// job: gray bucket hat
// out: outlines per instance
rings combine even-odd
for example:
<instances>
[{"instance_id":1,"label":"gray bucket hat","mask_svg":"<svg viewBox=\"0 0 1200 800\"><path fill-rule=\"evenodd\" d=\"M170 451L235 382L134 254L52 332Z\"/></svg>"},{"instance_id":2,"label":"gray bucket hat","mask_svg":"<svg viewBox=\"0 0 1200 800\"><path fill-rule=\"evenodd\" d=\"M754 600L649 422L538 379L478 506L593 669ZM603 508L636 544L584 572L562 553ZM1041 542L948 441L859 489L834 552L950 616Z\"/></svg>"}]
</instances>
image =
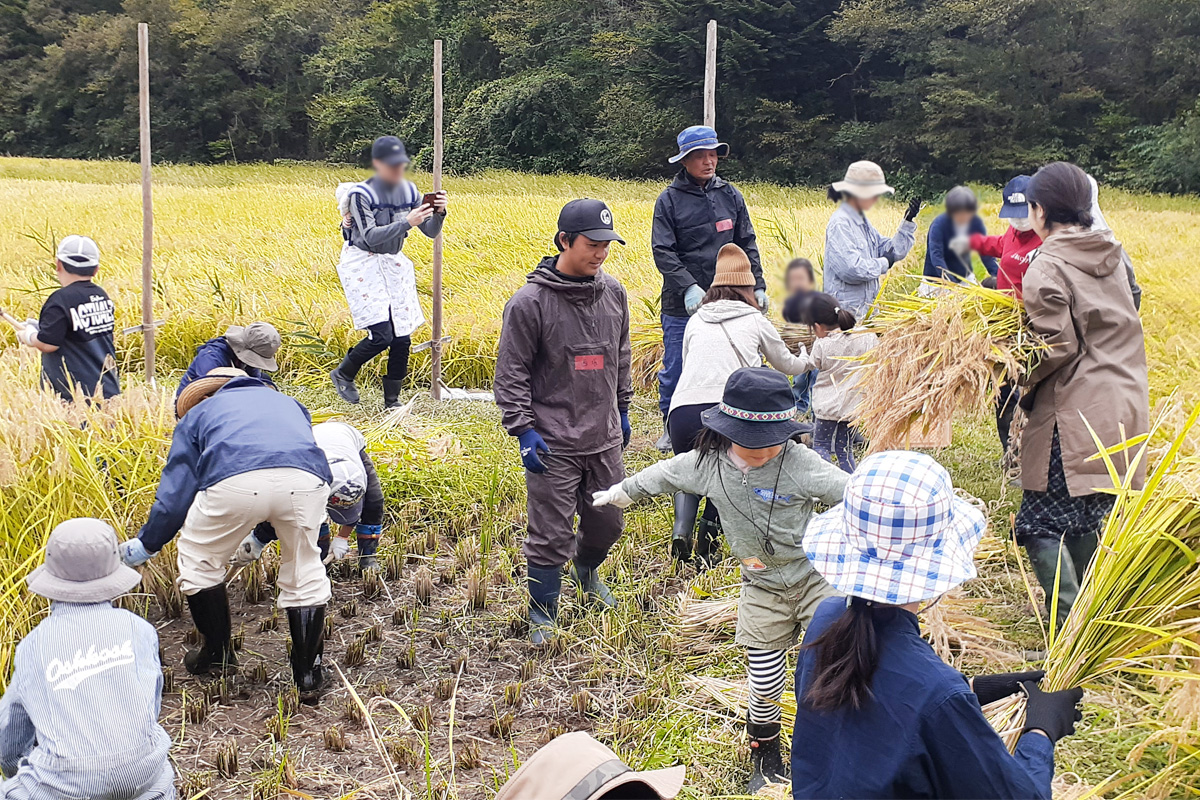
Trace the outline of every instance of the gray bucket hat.
<instances>
[{"instance_id":1,"label":"gray bucket hat","mask_svg":"<svg viewBox=\"0 0 1200 800\"><path fill-rule=\"evenodd\" d=\"M281 338L276 328L268 322L254 322L247 326L232 326L227 329L225 337L238 359L248 366L272 372L279 369L275 356L281 345Z\"/></svg>"},{"instance_id":2,"label":"gray bucket hat","mask_svg":"<svg viewBox=\"0 0 1200 800\"><path fill-rule=\"evenodd\" d=\"M117 537L112 527L102 520L91 518L76 518L60 523L51 533L45 548L45 561L28 575L26 579L29 590L51 600L73 603L97 603L110 601L128 592L140 583L141 577L137 571L124 565L119 557Z\"/></svg>"}]
</instances>

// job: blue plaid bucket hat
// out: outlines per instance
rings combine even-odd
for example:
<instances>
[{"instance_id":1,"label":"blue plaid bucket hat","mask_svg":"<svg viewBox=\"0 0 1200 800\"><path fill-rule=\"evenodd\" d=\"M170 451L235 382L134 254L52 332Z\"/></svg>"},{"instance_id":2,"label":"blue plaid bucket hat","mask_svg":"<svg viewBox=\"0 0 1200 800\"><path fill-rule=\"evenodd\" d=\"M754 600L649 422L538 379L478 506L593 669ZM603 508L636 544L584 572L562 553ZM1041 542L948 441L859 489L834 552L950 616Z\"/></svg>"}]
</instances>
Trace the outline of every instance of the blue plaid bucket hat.
<instances>
[{"instance_id":1,"label":"blue plaid bucket hat","mask_svg":"<svg viewBox=\"0 0 1200 800\"><path fill-rule=\"evenodd\" d=\"M973 554L988 525L983 513L955 493L947 470L926 454L907 451L887 451L866 457L847 483L842 503L811 521L803 538L803 548L812 565L838 592L872 601L897 605L933 599L976 575Z\"/></svg>"}]
</instances>

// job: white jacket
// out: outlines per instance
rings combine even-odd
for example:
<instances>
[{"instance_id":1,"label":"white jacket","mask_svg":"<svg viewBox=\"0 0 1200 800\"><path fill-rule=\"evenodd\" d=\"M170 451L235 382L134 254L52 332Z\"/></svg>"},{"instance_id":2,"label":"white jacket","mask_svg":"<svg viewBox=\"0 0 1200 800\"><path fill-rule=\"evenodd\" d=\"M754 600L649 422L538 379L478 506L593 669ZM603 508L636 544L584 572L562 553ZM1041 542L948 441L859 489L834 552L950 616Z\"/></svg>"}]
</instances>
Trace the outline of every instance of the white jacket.
<instances>
[{"instance_id":1,"label":"white jacket","mask_svg":"<svg viewBox=\"0 0 1200 800\"><path fill-rule=\"evenodd\" d=\"M722 300L702 305L687 323L683 342L681 375L672 397L671 410L682 406L717 403L721 400L728 377L739 368L761 366L763 356L775 369L790 375L799 375L810 369L803 358L792 355L772 323L757 309L741 301Z\"/></svg>"},{"instance_id":2,"label":"white jacket","mask_svg":"<svg viewBox=\"0 0 1200 800\"><path fill-rule=\"evenodd\" d=\"M857 328L849 331L836 330L814 342L811 354L799 357L805 370L816 369L820 371L812 390L812 407L814 415L817 419L848 422L856 420L860 397L858 386L862 364L860 357L876 347L878 339L875 333Z\"/></svg>"}]
</instances>

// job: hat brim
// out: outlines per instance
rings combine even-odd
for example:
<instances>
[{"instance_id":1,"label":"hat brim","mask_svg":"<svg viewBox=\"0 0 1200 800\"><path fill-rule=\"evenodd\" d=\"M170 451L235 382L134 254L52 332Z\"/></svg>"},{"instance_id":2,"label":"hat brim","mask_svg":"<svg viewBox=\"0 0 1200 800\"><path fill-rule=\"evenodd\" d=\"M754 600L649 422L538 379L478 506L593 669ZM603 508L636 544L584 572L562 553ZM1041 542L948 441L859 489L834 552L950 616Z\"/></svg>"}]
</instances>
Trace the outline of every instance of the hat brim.
<instances>
[{"instance_id":1,"label":"hat brim","mask_svg":"<svg viewBox=\"0 0 1200 800\"><path fill-rule=\"evenodd\" d=\"M662 800L674 800L681 790L686 776L686 766L677 766L668 768L638 772L627 772L602 785L598 790L587 796L587 800L599 800L617 787L635 783L643 783Z\"/></svg>"},{"instance_id":2,"label":"hat brim","mask_svg":"<svg viewBox=\"0 0 1200 800\"><path fill-rule=\"evenodd\" d=\"M336 524L341 525L353 525L358 523L361 518L364 501L360 500L353 505L345 507L340 507L328 506L327 510L329 518Z\"/></svg>"},{"instance_id":3,"label":"hat brim","mask_svg":"<svg viewBox=\"0 0 1200 800\"><path fill-rule=\"evenodd\" d=\"M388 166L397 166L411 163L410 157L406 155L397 155L393 154L380 158L373 159Z\"/></svg>"},{"instance_id":4,"label":"hat brim","mask_svg":"<svg viewBox=\"0 0 1200 800\"><path fill-rule=\"evenodd\" d=\"M141 582L141 575L135 570L122 564L112 574L89 581L69 581L58 578L48 571L44 563L33 570L26 578L27 586L31 592L55 601L78 603L96 603L110 601L132 590Z\"/></svg>"},{"instance_id":5,"label":"hat brim","mask_svg":"<svg viewBox=\"0 0 1200 800\"><path fill-rule=\"evenodd\" d=\"M581 235L593 241L601 242L608 241L615 241L623 245L627 244L615 230L603 229L594 229L577 232Z\"/></svg>"},{"instance_id":6,"label":"hat brim","mask_svg":"<svg viewBox=\"0 0 1200 800\"><path fill-rule=\"evenodd\" d=\"M176 400L176 416L180 419L189 411L205 399L213 394L236 376L206 376L196 379L187 385Z\"/></svg>"},{"instance_id":7,"label":"hat brim","mask_svg":"<svg viewBox=\"0 0 1200 800\"><path fill-rule=\"evenodd\" d=\"M239 360L251 367L266 371L273 372L278 371L278 365L277 360L273 357L264 357L248 349L242 348L236 345L231 342L231 346Z\"/></svg>"},{"instance_id":8,"label":"hat brim","mask_svg":"<svg viewBox=\"0 0 1200 800\"><path fill-rule=\"evenodd\" d=\"M696 150L713 150L717 151L717 155L722 158L728 156L729 151L729 147L727 143L719 142L716 144L705 144L693 145L680 150L681 151L667 160L671 164L678 163L690 153Z\"/></svg>"},{"instance_id":9,"label":"hat brim","mask_svg":"<svg viewBox=\"0 0 1200 800\"><path fill-rule=\"evenodd\" d=\"M834 589L844 594L882 603L900 605L934 599L975 576L974 551L987 528L986 516L968 501L956 496L952 502L950 515L936 543L915 549L910 556L899 560L889 560L872 556L849 541L846 532L845 508L842 502L810 521L803 539L803 548L810 563Z\"/></svg>"},{"instance_id":10,"label":"hat brim","mask_svg":"<svg viewBox=\"0 0 1200 800\"><path fill-rule=\"evenodd\" d=\"M719 407L715 406L700 413L701 421L704 426L724 436L740 446L749 449L763 449L780 445L800 435L811 431L811 426L800 423L793 419L773 422L753 422L732 417L721 412Z\"/></svg>"},{"instance_id":11,"label":"hat brim","mask_svg":"<svg viewBox=\"0 0 1200 800\"><path fill-rule=\"evenodd\" d=\"M836 192L849 194L860 199L871 199L886 194L894 194L895 189L885 183L875 184L861 184L842 180L834 183L832 187Z\"/></svg>"},{"instance_id":12,"label":"hat brim","mask_svg":"<svg viewBox=\"0 0 1200 800\"><path fill-rule=\"evenodd\" d=\"M1029 207L1028 203L1020 204L1012 204L1004 202L998 214L998 218L1005 219L1023 218L1029 216Z\"/></svg>"}]
</instances>

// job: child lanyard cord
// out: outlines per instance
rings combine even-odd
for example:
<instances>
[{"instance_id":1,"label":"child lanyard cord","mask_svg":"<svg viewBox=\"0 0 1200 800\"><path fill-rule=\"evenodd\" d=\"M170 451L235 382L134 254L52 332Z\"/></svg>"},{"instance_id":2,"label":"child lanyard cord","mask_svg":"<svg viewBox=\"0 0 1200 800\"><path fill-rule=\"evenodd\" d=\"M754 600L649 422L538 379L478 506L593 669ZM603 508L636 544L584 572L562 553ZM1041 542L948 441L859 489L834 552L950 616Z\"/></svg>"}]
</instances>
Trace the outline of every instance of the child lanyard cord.
<instances>
[{"instance_id":1,"label":"child lanyard cord","mask_svg":"<svg viewBox=\"0 0 1200 800\"><path fill-rule=\"evenodd\" d=\"M734 509L761 533L763 538L763 548L766 553L773 556L775 553L775 549L769 538L769 533L775 500L782 471L783 462L786 457L786 444L779 456L779 464L768 511L767 526L765 530L756 523L754 519L735 505ZM729 497L729 492L725 486L720 470L718 470L718 477L724 493ZM750 499L748 485L743 473L743 485L747 487L748 499Z\"/></svg>"}]
</instances>

